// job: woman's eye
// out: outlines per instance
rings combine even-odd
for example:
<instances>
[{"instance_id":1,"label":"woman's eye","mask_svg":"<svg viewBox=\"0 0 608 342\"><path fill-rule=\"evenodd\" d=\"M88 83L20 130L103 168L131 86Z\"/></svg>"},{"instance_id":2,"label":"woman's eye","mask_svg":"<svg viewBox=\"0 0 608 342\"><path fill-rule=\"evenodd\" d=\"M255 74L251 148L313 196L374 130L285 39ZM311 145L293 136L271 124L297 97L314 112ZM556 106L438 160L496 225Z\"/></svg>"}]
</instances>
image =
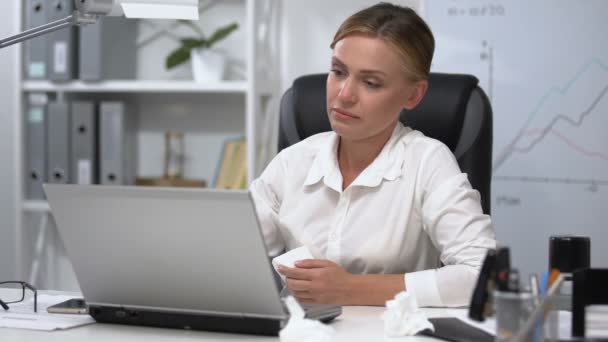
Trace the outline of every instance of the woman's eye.
<instances>
[{"instance_id":1,"label":"woman's eye","mask_svg":"<svg viewBox=\"0 0 608 342\"><path fill-rule=\"evenodd\" d=\"M344 72L342 70L333 68L332 67L331 71L334 75L339 76L345 75L344 74Z\"/></svg>"},{"instance_id":2,"label":"woman's eye","mask_svg":"<svg viewBox=\"0 0 608 342\"><path fill-rule=\"evenodd\" d=\"M374 89L380 88L381 86L381 84L375 82L369 81L364 81L364 83L365 83L367 87Z\"/></svg>"}]
</instances>

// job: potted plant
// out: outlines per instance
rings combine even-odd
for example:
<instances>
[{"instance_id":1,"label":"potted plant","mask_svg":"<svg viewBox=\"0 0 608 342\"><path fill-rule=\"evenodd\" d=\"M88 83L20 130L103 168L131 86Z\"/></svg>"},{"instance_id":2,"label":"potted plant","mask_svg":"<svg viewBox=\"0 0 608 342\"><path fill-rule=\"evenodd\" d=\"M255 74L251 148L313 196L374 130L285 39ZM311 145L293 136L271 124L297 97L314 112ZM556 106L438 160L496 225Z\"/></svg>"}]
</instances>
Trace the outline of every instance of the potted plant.
<instances>
[{"instance_id":1,"label":"potted plant","mask_svg":"<svg viewBox=\"0 0 608 342\"><path fill-rule=\"evenodd\" d=\"M223 79L226 59L224 55L211 49L214 45L228 36L238 28L238 24L234 23L227 25L216 30L212 35L207 38L200 29L199 27L190 21L184 20L180 20L181 23L189 27L195 32L197 36L184 38L180 39L181 45L167 56L166 61L166 68L170 69L191 60L193 74L194 80L198 82L213 81L218 81Z\"/></svg>"}]
</instances>

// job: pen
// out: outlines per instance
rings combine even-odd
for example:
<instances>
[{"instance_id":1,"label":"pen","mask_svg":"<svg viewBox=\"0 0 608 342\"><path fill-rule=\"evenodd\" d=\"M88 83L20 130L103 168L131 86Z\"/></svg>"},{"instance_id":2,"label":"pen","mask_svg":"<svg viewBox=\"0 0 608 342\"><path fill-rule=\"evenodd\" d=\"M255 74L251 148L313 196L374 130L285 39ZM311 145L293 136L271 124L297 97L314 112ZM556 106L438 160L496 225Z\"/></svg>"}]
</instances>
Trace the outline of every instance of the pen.
<instances>
[{"instance_id":1,"label":"pen","mask_svg":"<svg viewBox=\"0 0 608 342\"><path fill-rule=\"evenodd\" d=\"M539 287L538 278L536 274L530 274L530 290L532 294L533 303L535 308L539 306L540 302L539 293ZM543 332L542 329L542 323L538 322L534 329L534 341L542 341Z\"/></svg>"},{"instance_id":2,"label":"pen","mask_svg":"<svg viewBox=\"0 0 608 342\"><path fill-rule=\"evenodd\" d=\"M539 301L539 287L538 278L536 274L531 274L530 277L530 289L533 296L535 306L538 305Z\"/></svg>"},{"instance_id":3,"label":"pen","mask_svg":"<svg viewBox=\"0 0 608 342\"><path fill-rule=\"evenodd\" d=\"M548 281L548 288L550 288L557 279L560 274L560 271L557 269L552 269L549 276Z\"/></svg>"},{"instance_id":4,"label":"pen","mask_svg":"<svg viewBox=\"0 0 608 342\"><path fill-rule=\"evenodd\" d=\"M544 300L537 306L534 309L523 325L518 331L516 335L510 341L524 341L526 336L531 332L535 325L538 321L547 311L552 303L551 298L555 295L564 279L563 275L558 274L552 285L546 290L546 296Z\"/></svg>"},{"instance_id":5,"label":"pen","mask_svg":"<svg viewBox=\"0 0 608 342\"><path fill-rule=\"evenodd\" d=\"M546 293L548 286L549 273L547 272L543 272L541 279L540 288L540 292L543 297Z\"/></svg>"}]
</instances>

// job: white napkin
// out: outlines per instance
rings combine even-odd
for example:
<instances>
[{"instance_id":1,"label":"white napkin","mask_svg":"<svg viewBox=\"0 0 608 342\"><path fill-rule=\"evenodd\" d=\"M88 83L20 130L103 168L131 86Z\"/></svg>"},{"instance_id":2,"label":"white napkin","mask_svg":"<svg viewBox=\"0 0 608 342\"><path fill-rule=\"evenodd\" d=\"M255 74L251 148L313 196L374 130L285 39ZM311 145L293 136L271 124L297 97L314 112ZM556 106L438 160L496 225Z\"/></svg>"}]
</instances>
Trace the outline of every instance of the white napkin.
<instances>
[{"instance_id":1,"label":"white napkin","mask_svg":"<svg viewBox=\"0 0 608 342\"><path fill-rule=\"evenodd\" d=\"M384 326L385 334L390 337L408 336L412 336L423 330L428 329L434 331L434 327L428 320L425 314L419 308L415 296L411 293L404 291L397 294L394 299L386 302L386 310L383 314Z\"/></svg>"},{"instance_id":2,"label":"white napkin","mask_svg":"<svg viewBox=\"0 0 608 342\"><path fill-rule=\"evenodd\" d=\"M335 332L334 328L318 321L304 318L305 314L304 311L293 296L287 296L284 300L288 310L290 313L290 318L287 324L279 333L279 335L281 342L327 342L331 341Z\"/></svg>"},{"instance_id":3,"label":"white napkin","mask_svg":"<svg viewBox=\"0 0 608 342\"><path fill-rule=\"evenodd\" d=\"M286 280L284 275L280 274L278 271L278 266L281 265L293 268L295 266L295 262L301 260L308 259L312 259L314 258L310 251L306 246L302 246L291 250L283 254L272 259L272 264L275 269L280 276L284 284Z\"/></svg>"}]
</instances>

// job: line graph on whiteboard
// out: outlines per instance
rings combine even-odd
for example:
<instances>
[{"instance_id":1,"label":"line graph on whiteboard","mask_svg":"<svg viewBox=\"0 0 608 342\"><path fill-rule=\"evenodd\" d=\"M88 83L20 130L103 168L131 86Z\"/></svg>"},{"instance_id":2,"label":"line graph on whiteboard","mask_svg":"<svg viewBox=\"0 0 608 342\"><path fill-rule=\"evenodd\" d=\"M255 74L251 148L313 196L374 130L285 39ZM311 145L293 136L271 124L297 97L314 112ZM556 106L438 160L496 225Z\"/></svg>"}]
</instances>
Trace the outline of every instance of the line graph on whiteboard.
<instances>
[{"instance_id":1,"label":"line graph on whiteboard","mask_svg":"<svg viewBox=\"0 0 608 342\"><path fill-rule=\"evenodd\" d=\"M590 35L596 34L601 42L600 29L592 25L580 26L589 28L590 33L574 32L573 37L582 46L575 48L566 37L571 27L566 28L558 21L552 26L550 21L539 25L535 19L542 14L549 18L548 7L541 4L530 6L521 1L429 1L427 18L436 37L436 51L432 71L474 74L493 105L494 121L493 181L498 182L515 182L581 186L593 193L608 184L608 136L602 128L608 126L608 47L597 48ZM554 41L553 37L564 37L564 43ZM581 12L589 11L582 7Z\"/></svg>"},{"instance_id":2,"label":"line graph on whiteboard","mask_svg":"<svg viewBox=\"0 0 608 342\"><path fill-rule=\"evenodd\" d=\"M563 86L552 87L542 96L529 113L525 122L511 139L508 144L497 149L495 155L493 165L494 179L498 181L514 181L571 184L580 184L587 185L590 191L597 191L599 186L608 185L608 144L594 148L586 146L585 139L575 139L568 132L585 129L585 121L593 116L606 116L608 112L608 65L599 59L593 59L583 65L580 70ZM513 157L519 155L528 155L534 158L535 148L550 138L555 141L554 147L559 150L559 159L564 158L564 154L573 153L582 157L583 163L579 166L585 169L585 164L591 162L605 165L598 167L606 171L605 177L600 179L592 177L574 178L564 175L560 177L523 175L518 177L504 175L501 170L509 161ZM573 101L577 102L570 111L555 109L568 106L569 95L571 91L580 95ZM581 96L578 88L583 88L585 95Z\"/></svg>"},{"instance_id":3,"label":"line graph on whiteboard","mask_svg":"<svg viewBox=\"0 0 608 342\"><path fill-rule=\"evenodd\" d=\"M490 97L493 113L493 149L491 214L499 242L512 247L513 264L519 266L523 272L537 272L545 270L548 264L546 247L549 236L557 234L572 234L588 236L594 241L608 241L608 210L604 209L608 201L608 45L604 44L608 27L605 15L608 11L608 0L591 0L576 2L565 0L426 0L425 17L435 36L436 48L431 71L473 74L479 79L479 85ZM603 248L592 249L592 261L608 261L608 252Z\"/></svg>"}]
</instances>

